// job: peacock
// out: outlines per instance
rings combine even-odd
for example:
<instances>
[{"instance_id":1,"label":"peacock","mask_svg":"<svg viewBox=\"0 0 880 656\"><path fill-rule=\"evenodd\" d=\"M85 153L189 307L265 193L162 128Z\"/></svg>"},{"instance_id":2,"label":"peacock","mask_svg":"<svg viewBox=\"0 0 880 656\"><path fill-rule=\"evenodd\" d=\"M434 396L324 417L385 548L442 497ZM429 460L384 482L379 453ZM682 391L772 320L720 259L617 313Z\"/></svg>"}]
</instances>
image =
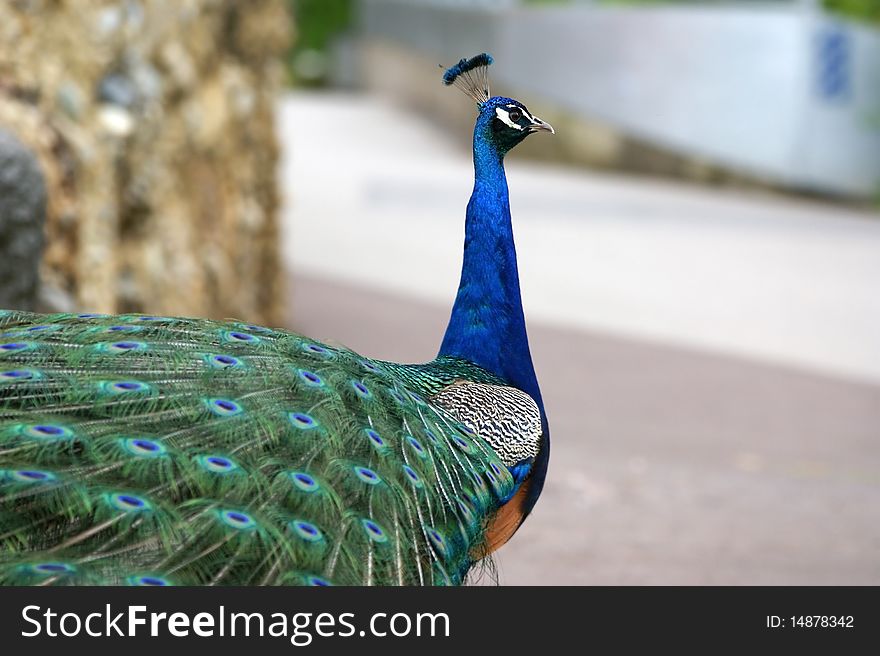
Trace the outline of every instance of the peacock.
<instances>
[{"instance_id":1,"label":"peacock","mask_svg":"<svg viewBox=\"0 0 880 656\"><path fill-rule=\"evenodd\" d=\"M0 310L0 583L16 585L457 585L466 581L469 570L513 536L542 493L549 457L549 428L529 348L521 297L504 165L504 155L532 133L555 131L515 99L490 96L488 70L492 57L485 52L444 70L443 83L457 86L476 102L478 112L473 139L475 182L467 208L461 281L438 356L426 364L403 364L377 360L288 331L243 322L129 314L112 316L92 313L39 314Z\"/></svg>"}]
</instances>

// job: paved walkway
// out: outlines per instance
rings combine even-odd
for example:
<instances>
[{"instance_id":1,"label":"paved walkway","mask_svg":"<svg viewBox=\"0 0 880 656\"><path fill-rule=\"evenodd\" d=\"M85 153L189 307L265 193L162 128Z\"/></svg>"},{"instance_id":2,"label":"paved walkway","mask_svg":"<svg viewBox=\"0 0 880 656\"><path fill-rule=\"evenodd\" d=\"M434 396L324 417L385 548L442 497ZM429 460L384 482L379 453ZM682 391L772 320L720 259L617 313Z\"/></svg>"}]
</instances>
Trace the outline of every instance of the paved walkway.
<instances>
[{"instance_id":1,"label":"paved walkway","mask_svg":"<svg viewBox=\"0 0 880 656\"><path fill-rule=\"evenodd\" d=\"M690 188L560 171L514 162L510 179L533 351L550 417L553 445L549 482L533 516L497 558L501 583L668 584L880 584L880 384L877 294L869 293L879 274L880 221L816 204L713 193ZM290 199L285 246L293 273L291 323L304 332L344 343L370 356L409 361L430 359L443 332L460 267L461 220L470 184L469 162L427 124L363 98L308 96L290 99L282 107L283 130L292 155L283 172Z\"/></svg>"}]
</instances>

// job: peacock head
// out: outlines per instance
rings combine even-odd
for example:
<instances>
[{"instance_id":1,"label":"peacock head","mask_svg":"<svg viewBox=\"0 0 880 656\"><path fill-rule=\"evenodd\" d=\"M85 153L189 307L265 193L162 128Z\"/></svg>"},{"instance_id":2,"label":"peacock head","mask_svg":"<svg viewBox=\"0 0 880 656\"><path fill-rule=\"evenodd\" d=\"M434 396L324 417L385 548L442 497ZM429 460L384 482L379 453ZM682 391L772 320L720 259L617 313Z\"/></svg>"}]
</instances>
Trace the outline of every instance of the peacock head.
<instances>
[{"instance_id":1,"label":"peacock head","mask_svg":"<svg viewBox=\"0 0 880 656\"><path fill-rule=\"evenodd\" d=\"M476 136L494 147L502 156L532 133L539 132L555 133L552 126L531 113L522 103L514 99L491 95L489 90L488 67L494 61L487 52L468 59L463 59L444 72L443 80L446 85L455 85L476 102L479 110L475 131Z\"/></svg>"}]
</instances>

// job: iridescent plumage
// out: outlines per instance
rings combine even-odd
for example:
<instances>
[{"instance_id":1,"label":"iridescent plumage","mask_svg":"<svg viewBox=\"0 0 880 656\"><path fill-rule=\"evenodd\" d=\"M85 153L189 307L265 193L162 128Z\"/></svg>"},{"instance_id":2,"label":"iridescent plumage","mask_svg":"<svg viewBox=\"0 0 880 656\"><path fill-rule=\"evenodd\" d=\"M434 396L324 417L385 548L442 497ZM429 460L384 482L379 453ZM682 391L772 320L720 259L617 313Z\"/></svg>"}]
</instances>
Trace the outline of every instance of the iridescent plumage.
<instances>
[{"instance_id":1,"label":"iridescent plumage","mask_svg":"<svg viewBox=\"0 0 880 656\"><path fill-rule=\"evenodd\" d=\"M526 337L503 166L503 155L532 131L548 127L510 98L489 98L484 72L492 58L482 55L450 68L445 81L468 78L486 87L474 134L476 181L468 211L462 280L439 356L428 364L402 364L378 361L283 330L236 322L139 315L37 314L0 310L0 584L303 584L458 584L474 563L508 539L532 509L543 485L549 451L547 423Z\"/></svg>"},{"instance_id":2,"label":"iridescent plumage","mask_svg":"<svg viewBox=\"0 0 880 656\"><path fill-rule=\"evenodd\" d=\"M154 579L181 584L310 582L312 576L331 583L460 583L485 530L484 521L514 489L513 479L486 443L425 399L458 377L498 380L466 362L450 360L424 365L384 364L292 333L241 324L135 315L86 318L6 312L0 318L0 577L3 583L59 582L122 583Z\"/></svg>"}]
</instances>

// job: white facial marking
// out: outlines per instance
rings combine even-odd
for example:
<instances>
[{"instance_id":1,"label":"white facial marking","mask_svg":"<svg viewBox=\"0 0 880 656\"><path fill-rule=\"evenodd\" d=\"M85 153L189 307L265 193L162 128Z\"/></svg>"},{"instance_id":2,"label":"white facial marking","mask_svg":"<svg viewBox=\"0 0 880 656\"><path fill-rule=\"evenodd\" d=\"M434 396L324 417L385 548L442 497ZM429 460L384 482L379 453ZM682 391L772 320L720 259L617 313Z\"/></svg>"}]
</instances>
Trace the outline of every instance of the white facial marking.
<instances>
[{"instance_id":1,"label":"white facial marking","mask_svg":"<svg viewBox=\"0 0 880 656\"><path fill-rule=\"evenodd\" d=\"M519 130L525 129L520 125L510 119L508 111L500 107L496 107L496 114L499 119L507 125L512 128Z\"/></svg>"},{"instance_id":2,"label":"white facial marking","mask_svg":"<svg viewBox=\"0 0 880 656\"><path fill-rule=\"evenodd\" d=\"M512 104L508 104L507 107L520 110L525 117L531 122L535 122L535 118L531 115L529 113L525 108Z\"/></svg>"}]
</instances>

